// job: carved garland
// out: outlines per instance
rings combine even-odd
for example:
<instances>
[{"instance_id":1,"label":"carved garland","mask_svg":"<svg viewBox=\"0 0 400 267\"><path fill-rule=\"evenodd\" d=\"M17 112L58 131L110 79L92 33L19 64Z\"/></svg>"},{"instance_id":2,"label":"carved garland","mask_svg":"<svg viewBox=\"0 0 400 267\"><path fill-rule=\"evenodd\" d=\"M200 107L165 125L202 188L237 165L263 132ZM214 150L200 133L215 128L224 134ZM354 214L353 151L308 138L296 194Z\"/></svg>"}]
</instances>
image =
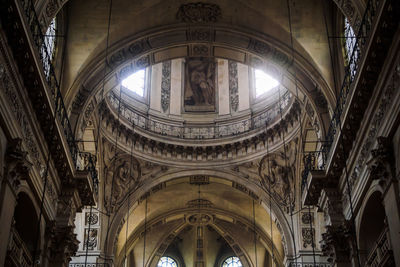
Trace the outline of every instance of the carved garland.
<instances>
[{"instance_id":1,"label":"carved garland","mask_svg":"<svg viewBox=\"0 0 400 267\"><path fill-rule=\"evenodd\" d=\"M230 97L230 101L231 109L236 112L238 109L239 104L238 85L238 69L237 62L231 61L229 61L229 85Z\"/></svg>"},{"instance_id":2,"label":"carved garland","mask_svg":"<svg viewBox=\"0 0 400 267\"><path fill-rule=\"evenodd\" d=\"M162 63L162 73L161 92L161 106L163 111L165 112L169 109L170 101L171 80L171 62L170 60Z\"/></svg>"}]
</instances>

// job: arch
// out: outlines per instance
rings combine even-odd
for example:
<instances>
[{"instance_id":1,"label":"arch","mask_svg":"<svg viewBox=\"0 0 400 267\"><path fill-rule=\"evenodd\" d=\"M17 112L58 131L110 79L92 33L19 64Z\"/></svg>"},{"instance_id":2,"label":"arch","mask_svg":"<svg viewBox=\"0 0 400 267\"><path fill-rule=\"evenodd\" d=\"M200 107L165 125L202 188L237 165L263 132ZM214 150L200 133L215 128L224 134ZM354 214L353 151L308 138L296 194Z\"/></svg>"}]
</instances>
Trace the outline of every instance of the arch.
<instances>
[{"instance_id":1,"label":"arch","mask_svg":"<svg viewBox=\"0 0 400 267\"><path fill-rule=\"evenodd\" d=\"M36 242L40 243L40 240L37 240L37 230L38 216L37 211L33 202L31 198L28 194L24 192L20 192L17 197L17 204L15 208L13 217L15 230L18 232L19 236L32 256L36 248L37 244Z\"/></svg>"},{"instance_id":2,"label":"arch","mask_svg":"<svg viewBox=\"0 0 400 267\"><path fill-rule=\"evenodd\" d=\"M116 256L114 250L117 238L125 222L125 217L127 208L128 198L132 210L133 206L132 203L135 203L143 197L147 197L153 191L157 191L162 188L161 184L180 178L188 178L196 172L202 175L215 177L226 181L239 183L241 188L246 191L249 196L256 196L261 204L261 206L266 212L271 214L273 220L279 222L279 228L281 232L281 235L285 237L286 244L285 251L288 257L294 255L294 248L291 235L293 233L290 229L285 213L279 205L273 200L272 203L272 211L269 210L269 195L261 187L249 182L244 177L240 177L238 174L212 170L205 170L203 169L195 171L191 170L170 172L153 178L144 184L134 192L127 193L128 197L125 197L124 202L115 210L115 214L110 222L110 226L108 230L109 234L104 249L106 255L112 255Z\"/></svg>"},{"instance_id":3,"label":"arch","mask_svg":"<svg viewBox=\"0 0 400 267\"><path fill-rule=\"evenodd\" d=\"M298 44L299 51L295 51L293 59L290 46L267 35L238 27L233 28L220 24L198 26L188 29L180 24L155 28L123 40L110 47L107 63L108 72L105 78L105 88L102 92L104 68L104 59L101 55L97 56L83 67L66 96L66 104L72 107L71 120L76 130L76 136L81 136L81 129L85 127L85 119L97 108L105 93L119 84L119 77L122 73L178 57L191 56L193 46L200 45L205 45L204 41L191 38L193 32L201 31L205 34L216 36L213 40L207 41L209 56L219 57L234 60L252 66L260 66L273 69L281 79L281 84L294 93L296 89L296 84L299 89L299 99L306 95L311 101L317 112L323 130L328 124L328 116L320 114L328 114L328 106L333 107L335 103L335 95L333 91L320 73L316 64ZM150 40L160 40L151 46Z\"/></svg>"},{"instance_id":4,"label":"arch","mask_svg":"<svg viewBox=\"0 0 400 267\"><path fill-rule=\"evenodd\" d=\"M377 241L386 227L386 218L385 209L382 203L382 193L379 189L379 185L375 185L370 189L365 198L361 209L360 210L360 215L357 232L359 246L361 257L362 263L366 261L369 254L375 247Z\"/></svg>"},{"instance_id":5,"label":"arch","mask_svg":"<svg viewBox=\"0 0 400 267\"><path fill-rule=\"evenodd\" d=\"M184 208L159 215L147 222L147 234L151 234L152 231L156 231L157 227L161 225L176 222L163 236L159 238L159 244L154 247L146 258L145 266L150 267L155 267L159 259L174 240L181 232L185 232L190 225L185 215L194 213L190 209ZM251 254L253 252L246 249L246 245L235 237L233 231L225 224L228 222L221 222L227 218L231 218L234 224L238 223L242 226L242 231L248 231L253 233L253 223L245 218L217 208L203 208L202 213L212 214L223 217L224 219L213 219L210 225L231 247L232 253L238 256L242 262L243 266L248 267L254 267L255 263L251 259ZM120 253L115 255L114 261L118 267L122 262L124 258L123 254L126 248L129 254L138 243L144 234L144 223L141 223L129 237ZM257 225L255 231L259 239L258 243L263 246L271 256L273 250L279 266L283 266L284 257L267 234L262 231Z\"/></svg>"}]
</instances>

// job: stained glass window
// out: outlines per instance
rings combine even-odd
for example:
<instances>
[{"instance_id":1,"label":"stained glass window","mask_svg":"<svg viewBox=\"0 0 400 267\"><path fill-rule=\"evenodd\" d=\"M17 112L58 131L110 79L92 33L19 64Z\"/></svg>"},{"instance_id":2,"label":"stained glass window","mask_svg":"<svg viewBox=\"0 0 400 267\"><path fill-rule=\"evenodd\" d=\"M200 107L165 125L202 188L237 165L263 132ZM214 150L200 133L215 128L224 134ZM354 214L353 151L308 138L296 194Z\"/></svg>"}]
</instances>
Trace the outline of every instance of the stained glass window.
<instances>
[{"instance_id":1,"label":"stained glass window","mask_svg":"<svg viewBox=\"0 0 400 267\"><path fill-rule=\"evenodd\" d=\"M222 267L242 267L242 264L239 258L237 257L231 256L224 260L223 264L222 262Z\"/></svg>"},{"instance_id":2,"label":"stained glass window","mask_svg":"<svg viewBox=\"0 0 400 267\"><path fill-rule=\"evenodd\" d=\"M161 257L157 265L157 267L176 267L178 266L176 262L173 258L164 256L165 257Z\"/></svg>"}]
</instances>

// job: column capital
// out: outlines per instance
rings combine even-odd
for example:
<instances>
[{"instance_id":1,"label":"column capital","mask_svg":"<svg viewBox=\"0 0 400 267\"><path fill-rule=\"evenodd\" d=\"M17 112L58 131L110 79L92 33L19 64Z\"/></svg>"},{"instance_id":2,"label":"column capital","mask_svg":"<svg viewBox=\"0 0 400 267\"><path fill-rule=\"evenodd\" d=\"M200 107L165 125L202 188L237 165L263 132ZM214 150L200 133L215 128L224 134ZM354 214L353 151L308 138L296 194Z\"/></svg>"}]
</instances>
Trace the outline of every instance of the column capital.
<instances>
[{"instance_id":1,"label":"column capital","mask_svg":"<svg viewBox=\"0 0 400 267\"><path fill-rule=\"evenodd\" d=\"M21 181L26 179L32 166L32 165L27 158L28 153L22 150L22 140L18 138L11 140L8 144L5 155L5 167L6 165L5 173L5 177L9 183L15 194L16 190L17 191Z\"/></svg>"},{"instance_id":2,"label":"column capital","mask_svg":"<svg viewBox=\"0 0 400 267\"><path fill-rule=\"evenodd\" d=\"M371 156L372 156L371 160L367 163L371 178L374 180L378 180L383 189L386 190L389 186L394 178L394 172L393 165L394 159L391 141L389 138L381 136L377 138L378 148L371 150Z\"/></svg>"},{"instance_id":3,"label":"column capital","mask_svg":"<svg viewBox=\"0 0 400 267\"><path fill-rule=\"evenodd\" d=\"M324 255L328 257L328 261L335 263L345 263L351 261L351 227L349 221L345 221L341 224L326 226L326 233L322 234L321 247Z\"/></svg>"}]
</instances>

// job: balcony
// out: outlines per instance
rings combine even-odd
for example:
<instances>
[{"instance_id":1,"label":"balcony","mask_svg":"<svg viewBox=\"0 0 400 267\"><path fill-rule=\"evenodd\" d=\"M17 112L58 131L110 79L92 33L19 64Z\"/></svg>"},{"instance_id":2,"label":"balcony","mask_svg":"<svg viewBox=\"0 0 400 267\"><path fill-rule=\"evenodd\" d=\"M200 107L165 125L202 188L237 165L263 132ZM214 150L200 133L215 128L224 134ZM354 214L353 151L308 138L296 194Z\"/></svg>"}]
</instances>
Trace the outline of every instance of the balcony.
<instances>
[{"instance_id":1,"label":"balcony","mask_svg":"<svg viewBox=\"0 0 400 267\"><path fill-rule=\"evenodd\" d=\"M77 168L81 161L80 154L68 117L50 55L46 48L46 44L39 20L36 14L32 0L4 0L0 2L0 12L1 22L6 33L9 45L12 49L15 61L20 73L23 73L22 78L37 119L43 133L49 149L50 154L62 183L77 188L83 205L94 205L94 191L97 181L97 174L93 164L86 165L87 169ZM92 157L91 163L95 162Z\"/></svg>"},{"instance_id":2,"label":"balcony","mask_svg":"<svg viewBox=\"0 0 400 267\"><path fill-rule=\"evenodd\" d=\"M386 228L382 233L378 239L375 245L369 254L367 258L366 266L371 267L376 267L393 266L394 262L393 255L392 253L388 228Z\"/></svg>"},{"instance_id":3,"label":"balcony","mask_svg":"<svg viewBox=\"0 0 400 267\"><path fill-rule=\"evenodd\" d=\"M28 267L32 266L32 258L30 253L25 244L14 227L13 226L10 233L10 237L8 247L7 257L6 261L6 265L9 264L8 266L23 267Z\"/></svg>"},{"instance_id":4,"label":"balcony","mask_svg":"<svg viewBox=\"0 0 400 267\"><path fill-rule=\"evenodd\" d=\"M304 160L305 166L302 179L303 203L307 205L316 204L323 184L337 184L347 160L351 151L363 118L376 85L383 65L388 53L397 25L396 11L399 7L398 1L392 0L369 0L356 37L356 42L345 73L340 92L324 142L317 145L320 149L305 155ZM316 159L317 163L308 159Z\"/></svg>"}]
</instances>

